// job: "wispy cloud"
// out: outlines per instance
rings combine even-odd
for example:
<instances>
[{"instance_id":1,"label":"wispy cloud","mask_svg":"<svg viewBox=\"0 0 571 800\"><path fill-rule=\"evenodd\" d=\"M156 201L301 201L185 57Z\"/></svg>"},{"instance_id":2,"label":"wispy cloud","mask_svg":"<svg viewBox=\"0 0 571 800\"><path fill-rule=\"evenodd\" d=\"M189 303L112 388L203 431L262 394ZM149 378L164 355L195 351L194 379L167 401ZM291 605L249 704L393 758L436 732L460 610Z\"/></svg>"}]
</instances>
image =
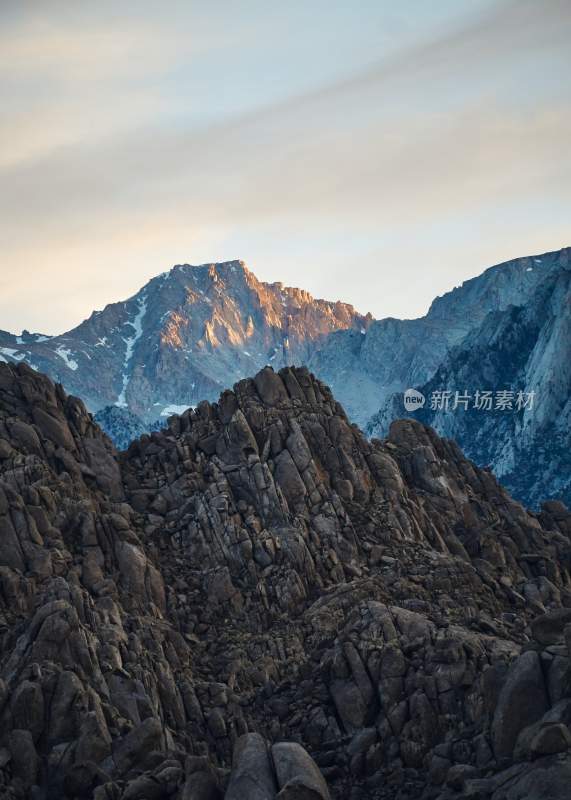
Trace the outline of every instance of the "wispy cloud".
<instances>
[{"instance_id":1,"label":"wispy cloud","mask_svg":"<svg viewBox=\"0 0 571 800\"><path fill-rule=\"evenodd\" d=\"M211 19L196 19L196 50L184 24L171 40L163 20L138 14L134 25L109 30L105 14L96 29L47 29L45 19L18 19L20 34L10 39L8 68L3 61L0 70L11 88L0 141L0 228L2 255L0 311L8 322L37 320L33 327L77 322L94 304L135 289L143 279L169 266L169 260L201 261L233 256L247 258L258 275L304 285L319 294L332 294L331 269L335 270L334 294L378 313L420 314L430 299L476 266L462 254L477 254L485 263L524 252L528 246L560 246L569 238L563 210L569 203L571 100L568 83L571 18L569 3L552 0L540 4L526 1L474 4L474 13L432 30L430 36L404 37L407 45L354 61L346 75L332 68L332 81L300 88L298 78L274 91L263 85L257 95L224 99L225 79L232 85L232 63L247 57L263 71L267 42L243 57L236 31L222 30L226 48L213 36ZM421 257L433 272L433 284L419 277L397 307L387 307L386 287L395 263L422 271ZM66 284L72 303L54 298L50 312L25 314L30 285L54 287L54 274ZM55 100L32 91L34 84L53 87ZM505 217L505 238L498 236L494 219ZM538 198L553 209L551 215L537 213ZM530 235L533 218L546 220ZM356 265L344 272L341 266L353 257ZM332 259L331 242L335 240L338 257ZM32 98L29 111L23 100L28 92ZM487 224L489 248L482 246ZM17 75L23 89L9 83Z\"/></svg>"}]
</instances>

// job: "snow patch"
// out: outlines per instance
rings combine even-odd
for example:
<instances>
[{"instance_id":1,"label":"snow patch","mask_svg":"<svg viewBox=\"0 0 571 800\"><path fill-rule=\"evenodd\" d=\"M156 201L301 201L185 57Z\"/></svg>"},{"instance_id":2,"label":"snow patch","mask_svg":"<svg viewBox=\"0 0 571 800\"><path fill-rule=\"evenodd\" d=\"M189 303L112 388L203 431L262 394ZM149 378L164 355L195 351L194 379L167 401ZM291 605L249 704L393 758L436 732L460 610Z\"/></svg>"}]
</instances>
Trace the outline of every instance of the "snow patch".
<instances>
[{"instance_id":1,"label":"snow patch","mask_svg":"<svg viewBox=\"0 0 571 800\"><path fill-rule=\"evenodd\" d=\"M107 344L107 337L101 337L103 338L99 338L95 345L96 347L100 347L108 345Z\"/></svg>"},{"instance_id":2,"label":"snow patch","mask_svg":"<svg viewBox=\"0 0 571 800\"><path fill-rule=\"evenodd\" d=\"M4 347L0 347L0 353L11 358L16 361L21 361L25 359L25 355L26 354L12 348ZM5 358L1 359L7 363Z\"/></svg>"},{"instance_id":3,"label":"snow patch","mask_svg":"<svg viewBox=\"0 0 571 800\"><path fill-rule=\"evenodd\" d=\"M536 258L535 260L534 258L535 263L542 263L542 259L540 259Z\"/></svg>"},{"instance_id":4,"label":"snow patch","mask_svg":"<svg viewBox=\"0 0 571 800\"><path fill-rule=\"evenodd\" d=\"M133 335L123 339L126 345L126 350L124 359L122 381L122 388L115 405L121 407L127 407L126 396L126 391L129 383L129 379L128 367L132 357L135 345L141 337L143 331L142 326L142 322L147 310L146 296L144 295L138 300L138 310L133 320L124 324L129 325L134 329Z\"/></svg>"},{"instance_id":5,"label":"snow patch","mask_svg":"<svg viewBox=\"0 0 571 800\"><path fill-rule=\"evenodd\" d=\"M526 267L526 272L528 272L533 271L533 267L528 267L527 269Z\"/></svg>"},{"instance_id":6,"label":"snow patch","mask_svg":"<svg viewBox=\"0 0 571 800\"><path fill-rule=\"evenodd\" d=\"M184 404L180 405L172 404L167 406L160 412L160 416L163 417L174 415L174 414L179 415L183 413L190 408L195 408L195 406Z\"/></svg>"},{"instance_id":7,"label":"snow patch","mask_svg":"<svg viewBox=\"0 0 571 800\"><path fill-rule=\"evenodd\" d=\"M76 371L78 368L78 363L74 359L70 358L71 350L66 348L61 344L55 351L58 356L65 362L67 367L73 371Z\"/></svg>"}]
</instances>

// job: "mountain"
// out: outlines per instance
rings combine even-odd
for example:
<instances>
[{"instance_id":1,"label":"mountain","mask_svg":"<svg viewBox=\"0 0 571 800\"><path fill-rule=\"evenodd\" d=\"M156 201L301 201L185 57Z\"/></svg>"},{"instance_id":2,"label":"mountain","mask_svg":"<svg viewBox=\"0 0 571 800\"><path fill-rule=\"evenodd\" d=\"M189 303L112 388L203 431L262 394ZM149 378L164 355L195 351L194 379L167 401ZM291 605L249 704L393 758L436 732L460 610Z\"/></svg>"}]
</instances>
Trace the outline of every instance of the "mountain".
<instances>
[{"instance_id":1,"label":"mountain","mask_svg":"<svg viewBox=\"0 0 571 800\"><path fill-rule=\"evenodd\" d=\"M478 327L447 355L431 380L416 386L428 400L424 408L410 413L436 428L441 435L454 438L473 461L490 467L515 496L536 507L547 497L559 498L571 505L571 271L567 265L550 271L526 303L489 313ZM369 424L367 430L370 435L384 435L394 417L405 415L402 394L394 394ZM477 408L475 398L487 390L492 392L493 408ZM438 402L438 392L450 391L449 402ZM454 406L455 390L469 400ZM497 399L500 392L506 392L507 406Z\"/></svg>"},{"instance_id":2,"label":"mountain","mask_svg":"<svg viewBox=\"0 0 571 800\"><path fill-rule=\"evenodd\" d=\"M362 427L368 426L372 417L383 411L391 395L424 385L431 379L452 348L462 343L470 333L478 328L489 313L506 310L510 306L524 306L534 297L537 291L554 271L571 270L571 248L513 260L490 268L434 301L425 317L411 320L385 319L372 322L362 335L354 330L334 332L309 359L308 364L311 370L329 384L351 417Z\"/></svg>"},{"instance_id":3,"label":"mountain","mask_svg":"<svg viewBox=\"0 0 571 800\"><path fill-rule=\"evenodd\" d=\"M166 424L166 419L162 418L154 423L145 423L128 409L124 407L114 406L107 406L93 415L94 420L104 433L108 435L118 449L123 450L127 449L132 441L154 430L158 430Z\"/></svg>"},{"instance_id":4,"label":"mountain","mask_svg":"<svg viewBox=\"0 0 571 800\"><path fill-rule=\"evenodd\" d=\"M52 337L24 332L19 336L0 332L0 360L29 363L63 384L66 390L82 397L101 425L122 450L134 438L166 422L167 418L205 400L214 400L224 387L270 364L275 367L305 364L330 386L352 420L373 436L386 436L391 422L404 415L403 394L410 387L430 393L435 389L523 389L536 392L536 407L520 415L490 414L485 425L482 415L423 414L423 420L444 436L455 437L479 466L491 466L520 501L536 506L548 496L570 502L569 425L571 342L568 295L564 287L571 270L570 248L502 263L434 300L426 316L415 320L379 319L357 313L350 305L315 299L302 290L259 282L242 262L176 267L152 280L128 301L111 304L65 335Z\"/></svg>"},{"instance_id":5,"label":"mountain","mask_svg":"<svg viewBox=\"0 0 571 800\"><path fill-rule=\"evenodd\" d=\"M270 363L277 368L292 363L305 363L313 350L328 333L341 328L366 329L372 318L358 314L349 304L314 299L303 290L259 282L240 260L200 266L181 265L151 280L129 300L109 305L69 332L53 337L0 333L0 360L17 362L23 361L47 374L83 399L93 413L111 405L126 408L146 423L182 410L205 399L215 399L226 386Z\"/></svg>"},{"instance_id":6,"label":"mountain","mask_svg":"<svg viewBox=\"0 0 571 800\"><path fill-rule=\"evenodd\" d=\"M349 420L329 389L305 369L264 370L224 392L216 403L203 402L118 454L81 402L24 364L0 364L0 794L11 800L150 800L278 800L466 800L567 799L571 776L571 515L559 502L547 502L538 514L525 511L491 475L466 459L458 447L415 420L395 421L386 440L367 440Z\"/></svg>"}]
</instances>

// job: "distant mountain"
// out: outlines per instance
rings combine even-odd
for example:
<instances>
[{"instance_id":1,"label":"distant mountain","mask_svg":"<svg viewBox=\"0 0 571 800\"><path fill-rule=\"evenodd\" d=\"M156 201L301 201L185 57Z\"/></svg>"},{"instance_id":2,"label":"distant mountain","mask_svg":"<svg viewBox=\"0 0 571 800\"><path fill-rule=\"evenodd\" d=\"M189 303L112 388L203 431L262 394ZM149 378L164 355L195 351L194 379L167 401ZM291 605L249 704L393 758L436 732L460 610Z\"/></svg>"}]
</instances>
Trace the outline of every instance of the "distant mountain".
<instances>
[{"instance_id":1,"label":"distant mountain","mask_svg":"<svg viewBox=\"0 0 571 800\"><path fill-rule=\"evenodd\" d=\"M571 507L571 269L566 265L550 271L524 304L489 313L478 327L450 352L429 381L416 387L428 399L425 407L410 414L435 428L440 434L455 439L475 463L489 466L516 497L536 507L546 498L561 498ZM404 416L403 394L393 394L369 424L368 434L383 436L394 418ZM482 398L485 391L493 391L486 404ZM455 391L466 400L456 403ZM447 399L437 393L445 391L452 393ZM476 404L476 392L482 401Z\"/></svg>"},{"instance_id":2,"label":"distant mountain","mask_svg":"<svg viewBox=\"0 0 571 800\"><path fill-rule=\"evenodd\" d=\"M402 403L404 390L413 387L431 393L439 382L442 389L515 388L537 392L537 407L511 416L465 416L423 412L423 418L443 435L456 438L479 466L491 466L519 500L535 505L546 496L569 500L569 413L571 336L568 323L569 303L565 288L571 269L571 248L517 259L493 267L435 300L425 317L412 320L385 319L377 321L346 304L315 299L304 290L260 282L240 261L198 266L181 265L153 279L127 301L111 304L65 335L52 337L24 332L19 336L0 331L0 360L29 363L81 397L119 448L169 417L205 400L214 401L223 388L269 364L277 369L293 364L306 366L330 385L352 420L373 436L386 436L391 420L407 415Z\"/></svg>"},{"instance_id":3,"label":"distant mountain","mask_svg":"<svg viewBox=\"0 0 571 800\"><path fill-rule=\"evenodd\" d=\"M99 426L112 440L118 450L126 450L133 441L154 430L158 430L166 424L167 418L162 418L154 422L146 423L127 408L116 406L107 406L94 414L93 419Z\"/></svg>"},{"instance_id":4,"label":"distant mountain","mask_svg":"<svg viewBox=\"0 0 571 800\"><path fill-rule=\"evenodd\" d=\"M353 420L366 429L371 427L370 419L386 408L386 404L394 393L403 393L407 388L421 386L431 379L452 348L462 343L471 332L477 329L490 312L506 310L509 306L523 306L530 300L550 274L561 269L571 269L571 248L566 248L559 251L517 259L489 268L481 275L464 282L461 286L435 299L425 317L409 320L388 318L372 322L363 334L354 330L334 332L311 357L308 365L320 378L328 383ZM385 415L382 433L386 433L391 418Z\"/></svg>"},{"instance_id":5,"label":"distant mountain","mask_svg":"<svg viewBox=\"0 0 571 800\"><path fill-rule=\"evenodd\" d=\"M147 423L183 410L203 400L215 399L226 386L268 364L278 368L290 364L307 362L313 351L330 332L345 328L365 331L373 317L358 314L349 304L315 299L304 290L260 282L240 260L200 266L181 265L153 279L127 301L110 304L71 331L56 337L26 334L19 336L0 331L0 361L25 362L63 384L67 391L82 397L92 412L113 405L128 409Z\"/></svg>"}]
</instances>

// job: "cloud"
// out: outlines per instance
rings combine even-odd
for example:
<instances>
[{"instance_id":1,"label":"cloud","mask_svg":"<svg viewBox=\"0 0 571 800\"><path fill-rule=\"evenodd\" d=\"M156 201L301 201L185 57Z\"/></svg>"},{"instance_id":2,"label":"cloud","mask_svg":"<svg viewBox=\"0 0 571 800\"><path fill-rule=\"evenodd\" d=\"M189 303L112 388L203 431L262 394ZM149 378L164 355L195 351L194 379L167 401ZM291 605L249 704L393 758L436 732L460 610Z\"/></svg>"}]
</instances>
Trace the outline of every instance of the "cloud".
<instances>
[{"instance_id":1,"label":"cloud","mask_svg":"<svg viewBox=\"0 0 571 800\"><path fill-rule=\"evenodd\" d=\"M84 62L85 75L98 77L84 107L71 80L57 105L46 102L27 116L10 115L0 166L0 229L4 258L11 274L0 283L3 294L15 307L32 279L40 285L53 282L54 272L76 289L72 308L60 308L57 318L77 322L95 300L85 285L102 287L96 298L111 300L169 265L168 259L190 261L261 254L269 261L251 266L263 275L293 283L293 276L321 295L330 291L331 239L343 257L335 259L338 296L358 295L352 284L376 285L382 297L383 252L390 263L416 239L430 240L432 269L460 230L467 236L463 249L481 252L482 228L471 228L467 221L511 217L511 231L522 230L518 214L529 216L537 197L559 209L569 205L569 138L571 127L569 87L561 77L569 72L571 19L568 4L550 0L545 3L500 3L432 37L332 83L268 103L266 93L233 114L217 113L217 102L196 115L193 90L205 90L188 78L188 62L170 58L162 34L148 64L121 66L121 53L144 39L145 26L109 43L109 62L117 72L117 80ZM427 303L430 287L421 281L423 296L409 289L411 314ZM441 278L454 284L459 241ZM225 70L240 55L212 45ZM369 255L346 277L338 264ZM184 79L178 88L172 73L183 64ZM53 42L45 45L46 65L57 50ZM121 264L127 276L109 290ZM70 66L82 51L72 48L66 57ZM547 226L550 236L562 236L563 227ZM227 251L234 243L247 247L248 253ZM209 85L214 93L225 88L218 80ZM310 276L307 263L296 264L296 260L312 257ZM376 302L373 312L391 312Z\"/></svg>"}]
</instances>

